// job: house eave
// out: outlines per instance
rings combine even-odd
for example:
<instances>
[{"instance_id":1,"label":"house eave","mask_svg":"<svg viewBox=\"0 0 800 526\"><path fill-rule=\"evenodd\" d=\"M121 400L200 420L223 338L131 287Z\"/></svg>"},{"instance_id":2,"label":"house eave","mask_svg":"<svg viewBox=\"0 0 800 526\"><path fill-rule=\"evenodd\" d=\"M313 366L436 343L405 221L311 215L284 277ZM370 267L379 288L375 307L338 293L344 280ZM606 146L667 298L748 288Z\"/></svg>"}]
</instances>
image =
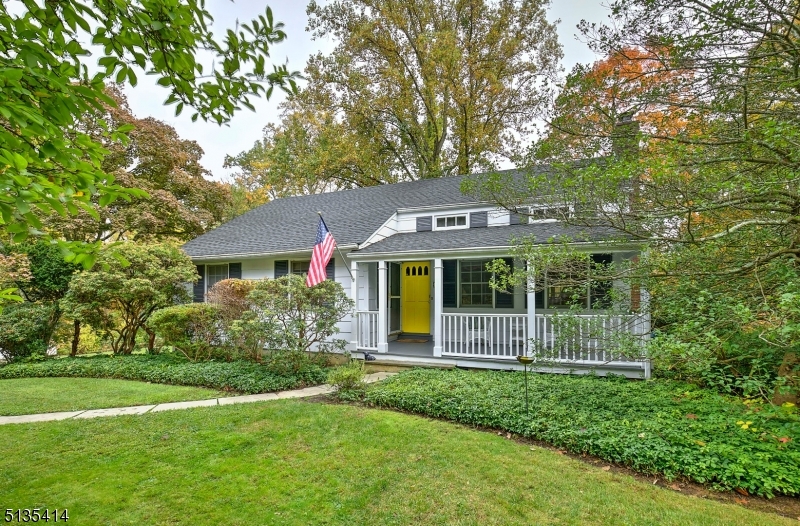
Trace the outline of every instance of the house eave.
<instances>
[{"instance_id":1,"label":"house eave","mask_svg":"<svg viewBox=\"0 0 800 526\"><path fill-rule=\"evenodd\" d=\"M459 248L432 250L428 249L379 252L372 252L363 254L353 253L348 254L349 259L365 261L372 260L399 260L411 258L419 258L423 255L428 258L443 257L451 257L456 254L471 256L478 255L482 256L507 255L515 245L500 245L496 246ZM580 250L588 250L596 248L601 248L608 250L613 248L612 252L621 252L641 250L642 245L635 243L625 243L601 241L569 243L569 245Z\"/></svg>"},{"instance_id":2,"label":"house eave","mask_svg":"<svg viewBox=\"0 0 800 526\"><path fill-rule=\"evenodd\" d=\"M190 256L191 260L195 262L199 262L225 260L229 260L233 259L240 260L280 257L295 256L305 256L309 254L313 251L313 246L306 249L293 250L289 251L270 252L258 253L242 253L220 254L197 256ZM339 245L341 251L353 250L359 247L357 244Z\"/></svg>"},{"instance_id":3,"label":"house eave","mask_svg":"<svg viewBox=\"0 0 800 526\"><path fill-rule=\"evenodd\" d=\"M420 212L442 210L463 209L478 206L491 206L502 211L502 207L497 207L496 203L485 201L472 201L472 202L425 206L421 207L412 207L398 208L396 213L405 213Z\"/></svg>"}]
</instances>

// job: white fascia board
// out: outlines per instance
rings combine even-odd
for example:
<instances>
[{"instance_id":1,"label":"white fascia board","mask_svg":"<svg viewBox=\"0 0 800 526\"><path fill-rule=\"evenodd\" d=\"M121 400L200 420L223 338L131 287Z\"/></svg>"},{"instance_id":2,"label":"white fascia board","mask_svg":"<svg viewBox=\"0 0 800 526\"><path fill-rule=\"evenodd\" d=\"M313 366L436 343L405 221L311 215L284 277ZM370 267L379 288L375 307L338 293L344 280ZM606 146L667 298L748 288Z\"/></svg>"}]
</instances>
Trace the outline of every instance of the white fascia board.
<instances>
[{"instance_id":1,"label":"white fascia board","mask_svg":"<svg viewBox=\"0 0 800 526\"><path fill-rule=\"evenodd\" d=\"M391 222L395 222L395 226L397 221L398 212L395 212L374 232L368 237L366 241L357 246L358 249L364 248L376 242L380 241L389 237L395 233L397 233L397 228L391 228L393 234L385 235L381 234L381 231L385 228L390 228L389 225Z\"/></svg>"},{"instance_id":2,"label":"white fascia board","mask_svg":"<svg viewBox=\"0 0 800 526\"><path fill-rule=\"evenodd\" d=\"M470 257L491 257L507 255L516 245L506 245L504 246L460 248L453 249L433 250L426 249L399 252L369 253L364 254L352 253L347 256L351 259L365 261L391 260L430 259L441 257L450 257L461 254ZM611 252L625 252L641 250L643 245L635 244L624 244L605 242L592 242L570 243L569 245L585 252L600 249L607 250Z\"/></svg>"},{"instance_id":3,"label":"white fascia board","mask_svg":"<svg viewBox=\"0 0 800 526\"><path fill-rule=\"evenodd\" d=\"M478 208L492 207L497 209L498 207L496 203L480 201L473 202L470 202L457 204L435 205L420 207L416 207L400 208L396 210L398 214L421 212L433 212L439 210L443 211L457 209L461 209L468 210Z\"/></svg>"},{"instance_id":4,"label":"white fascia board","mask_svg":"<svg viewBox=\"0 0 800 526\"><path fill-rule=\"evenodd\" d=\"M223 262L233 260L237 261L251 259L261 259L266 258L271 259L283 257L300 256L310 256L314 247L303 250L283 251L277 252L236 254L222 254L210 256L189 256L194 261L211 262L218 261ZM342 251L345 251L357 249L359 245L351 244L337 247Z\"/></svg>"}]
</instances>

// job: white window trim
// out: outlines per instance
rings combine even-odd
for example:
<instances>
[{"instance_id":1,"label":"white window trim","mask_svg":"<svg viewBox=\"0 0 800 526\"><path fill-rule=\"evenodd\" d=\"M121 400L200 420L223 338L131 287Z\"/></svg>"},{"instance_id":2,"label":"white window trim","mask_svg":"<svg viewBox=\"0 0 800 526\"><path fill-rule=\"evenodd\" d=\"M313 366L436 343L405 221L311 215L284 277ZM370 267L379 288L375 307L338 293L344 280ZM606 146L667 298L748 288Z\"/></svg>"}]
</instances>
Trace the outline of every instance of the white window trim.
<instances>
[{"instance_id":1,"label":"white window trim","mask_svg":"<svg viewBox=\"0 0 800 526\"><path fill-rule=\"evenodd\" d=\"M518 209L520 214L522 214L520 220L520 224L533 224L557 222L561 220L557 218L545 218L539 219L535 218L530 214L538 210L558 209L567 208L570 216L574 215L574 206L570 205L564 206L530 205L532 206L521 207Z\"/></svg>"},{"instance_id":2,"label":"white window trim","mask_svg":"<svg viewBox=\"0 0 800 526\"><path fill-rule=\"evenodd\" d=\"M469 214L463 213L465 214L450 214L444 215L434 216L432 225L434 230L445 230L468 229L470 224ZM438 226L438 219L455 218L460 217L465 217L465 225L447 226Z\"/></svg>"},{"instance_id":3,"label":"white window trim","mask_svg":"<svg viewBox=\"0 0 800 526\"><path fill-rule=\"evenodd\" d=\"M295 275L300 275L300 276L304 275L304 273L300 273L296 274L293 270L293 264L296 263L309 263L309 268L310 266L310 259L289 259L288 262L288 274Z\"/></svg>"},{"instance_id":4,"label":"white window trim","mask_svg":"<svg viewBox=\"0 0 800 526\"><path fill-rule=\"evenodd\" d=\"M204 297L207 295L211 287L209 285L209 266L226 266L226 277L222 279L230 279L230 263L216 263L214 264L206 264L205 270L204 285L205 290L204 291Z\"/></svg>"}]
</instances>

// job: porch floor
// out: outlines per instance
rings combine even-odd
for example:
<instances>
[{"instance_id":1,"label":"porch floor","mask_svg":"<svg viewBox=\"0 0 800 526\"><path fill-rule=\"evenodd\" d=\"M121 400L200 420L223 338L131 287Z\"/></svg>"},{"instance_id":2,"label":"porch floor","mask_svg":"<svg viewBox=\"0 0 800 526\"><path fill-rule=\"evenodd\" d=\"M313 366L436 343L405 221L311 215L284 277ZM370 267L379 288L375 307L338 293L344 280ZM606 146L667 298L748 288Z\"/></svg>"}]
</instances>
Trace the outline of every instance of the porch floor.
<instances>
[{"instance_id":1,"label":"porch floor","mask_svg":"<svg viewBox=\"0 0 800 526\"><path fill-rule=\"evenodd\" d=\"M414 343L395 341L388 342L388 350L387 354L405 356L433 357L433 351L434 343L432 339L423 343ZM409 337L400 339L414 339Z\"/></svg>"}]
</instances>

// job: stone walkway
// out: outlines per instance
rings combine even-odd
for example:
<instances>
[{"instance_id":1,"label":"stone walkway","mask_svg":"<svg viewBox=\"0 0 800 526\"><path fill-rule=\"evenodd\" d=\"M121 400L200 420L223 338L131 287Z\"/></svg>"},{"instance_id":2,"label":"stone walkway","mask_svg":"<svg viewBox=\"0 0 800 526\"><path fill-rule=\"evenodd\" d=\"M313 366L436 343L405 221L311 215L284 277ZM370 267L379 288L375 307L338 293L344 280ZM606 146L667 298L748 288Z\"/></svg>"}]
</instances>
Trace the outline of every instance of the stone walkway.
<instances>
[{"instance_id":1,"label":"stone walkway","mask_svg":"<svg viewBox=\"0 0 800 526\"><path fill-rule=\"evenodd\" d=\"M139 415L147 413L201 407L268 401L272 400L310 397L333 392L333 388L329 384L301 389L271 393L236 396L201 400L160 404L66 412L62 412L0 417L0 425L53 421L71 419L85 419L109 416L132 415ZM365 375L364 382L371 383L379 381L398 373L382 372Z\"/></svg>"}]
</instances>

